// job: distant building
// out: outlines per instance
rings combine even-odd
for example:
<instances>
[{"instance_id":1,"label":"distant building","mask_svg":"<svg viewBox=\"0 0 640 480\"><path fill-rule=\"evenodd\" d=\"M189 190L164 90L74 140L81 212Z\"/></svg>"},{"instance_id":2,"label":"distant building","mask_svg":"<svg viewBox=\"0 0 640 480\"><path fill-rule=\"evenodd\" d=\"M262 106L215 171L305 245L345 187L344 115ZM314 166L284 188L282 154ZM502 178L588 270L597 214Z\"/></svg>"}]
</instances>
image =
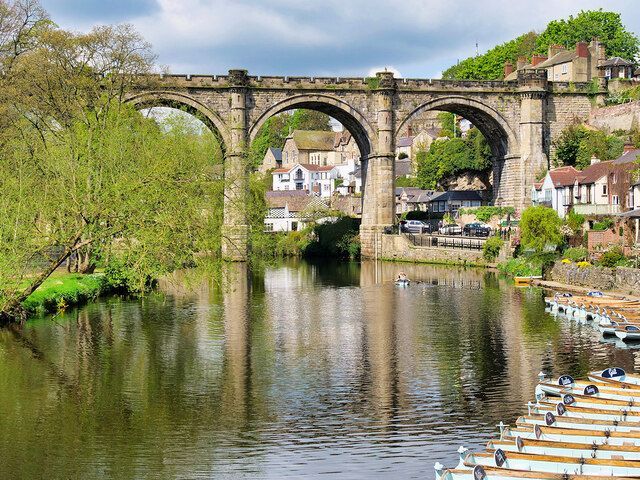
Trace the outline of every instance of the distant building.
<instances>
[{"instance_id":1,"label":"distant building","mask_svg":"<svg viewBox=\"0 0 640 480\"><path fill-rule=\"evenodd\" d=\"M269 147L266 153L263 161L258 170L262 173L266 173L268 171L282 166L282 149L279 148Z\"/></svg>"},{"instance_id":2,"label":"distant building","mask_svg":"<svg viewBox=\"0 0 640 480\"><path fill-rule=\"evenodd\" d=\"M309 221L309 213L321 209L329 208L326 201L314 195L309 195L306 191L274 191L266 192L266 199L268 212L264 220L265 231L270 232L284 232L297 231L303 229Z\"/></svg>"},{"instance_id":3,"label":"distant building","mask_svg":"<svg viewBox=\"0 0 640 480\"><path fill-rule=\"evenodd\" d=\"M483 195L480 191L472 190L453 190L445 192L437 192L432 195L430 199L429 206L430 211L434 213L448 213L455 214L461 208L469 208L482 206L484 202Z\"/></svg>"},{"instance_id":4,"label":"distant building","mask_svg":"<svg viewBox=\"0 0 640 480\"><path fill-rule=\"evenodd\" d=\"M569 50L560 45L550 45L548 51L548 55L534 55L529 63L526 57L520 57L515 67L509 62L505 63L504 76L504 81L513 81L518 79L518 71L530 69L547 69L547 80L562 82L588 82L592 79L601 76L598 68L606 59L604 47L600 42L594 39L591 43L578 42L574 49Z\"/></svg>"},{"instance_id":5,"label":"distant building","mask_svg":"<svg viewBox=\"0 0 640 480\"><path fill-rule=\"evenodd\" d=\"M274 191L292 191L297 190L315 194L322 197L328 197L332 195L335 190L335 181L338 177L338 169L334 166L323 166L317 165L296 163L296 164L283 167L273 170L272 174Z\"/></svg>"},{"instance_id":6,"label":"distant building","mask_svg":"<svg viewBox=\"0 0 640 480\"><path fill-rule=\"evenodd\" d=\"M396 214L400 215L410 211L427 211L429 207L429 203L431 198L436 192L432 190L425 190L414 187L396 187L395 191L396 207Z\"/></svg>"},{"instance_id":7,"label":"distant building","mask_svg":"<svg viewBox=\"0 0 640 480\"><path fill-rule=\"evenodd\" d=\"M619 78L630 79L634 77L634 64L631 62L620 57L613 57L606 60L599 65L600 75L608 79Z\"/></svg>"},{"instance_id":8,"label":"distant building","mask_svg":"<svg viewBox=\"0 0 640 480\"><path fill-rule=\"evenodd\" d=\"M309 164L326 166L328 163L329 152L333 152L336 133L332 131L317 131L295 130L286 138L284 146L282 150L282 163L285 165L290 165L298 163L303 164Z\"/></svg>"}]
</instances>

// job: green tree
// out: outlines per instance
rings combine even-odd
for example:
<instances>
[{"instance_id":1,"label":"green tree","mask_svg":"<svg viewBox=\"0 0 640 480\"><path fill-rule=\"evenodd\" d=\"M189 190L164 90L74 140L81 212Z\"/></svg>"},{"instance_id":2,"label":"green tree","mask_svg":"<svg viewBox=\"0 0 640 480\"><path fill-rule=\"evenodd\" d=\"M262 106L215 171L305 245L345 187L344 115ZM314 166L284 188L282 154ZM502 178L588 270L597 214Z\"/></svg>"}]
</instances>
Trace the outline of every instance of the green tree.
<instances>
[{"instance_id":1,"label":"green tree","mask_svg":"<svg viewBox=\"0 0 640 480\"><path fill-rule=\"evenodd\" d=\"M572 125L561 132L560 136L553 142L556 150L557 163L564 165L572 165L579 169L583 169L590 165L592 156L604 161L617 158L623 153L624 145L624 141L620 138L614 135L610 135L598 130L588 129L581 125Z\"/></svg>"},{"instance_id":2,"label":"green tree","mask_svg":"<svg viewBox=\"0 0 640 480\"><path fill-rule=\"evenodd\" d=\"M417 168L417 183L421 188L430 189L435 189L443 178L469 171L483 172L491 167L491 150L486 140L479 130L472 128L467 133L466 138L458 137L447 139L439 139L432 142L428 151L418 152L416 156Z\"/></svg>"},{"instance_id":3,"label":"green tree","mask_svg":"<svg viewBox=\"0 0 640 480\"><path fill-rule=\"evenodd\" d=\"M212 133L194 130L193 125L171 120L165 129L122 102L129 88L141 81L140 74L150 71L154 58L147 43L129 26L99 27L86 34L76 34L57 29L41 14L26 23L30 10L21 5L15 21L3 25L6 30L0 40L24 38L24 23L34 25L28 32L35 37L24 41L25 48L15 49L3 44L2 70L0 94L7 114L1 119L0 166L0 213L3 217L0 227L0 321L8 321L20 316L20 305L55 269L72 256L80 256L87 270L96 262L107 262L116 259L128 269L129 288L144 291L149 279L169 270L199 262L201 252L214 252L219 248L222 193L223 186L214 157L217 147Z\"/></svg>"},{"instance_id":4,"label":"green tree","mask_svg":"<svg viewBox=\"0 0 640 480\"><path fill-rule=\"evenodd\" d=\"M524 248L530 248L541 254L547 245L559 245L563 240L561 232L562 221L554 209L542 206L532 206L527 208L523 211L520 223L521 243Z\"/></svg>"},{"instance_id":5,"label":"green tree","mask_svg":"<svg viewBox=\"0 0 640 480\"><path fill-rule=\"evenodd\" d=\"M640 44L637 36L627 30L623 23L619 13L600 10L581 11L577 16L571 16L567 19L551 21L542 33L538 34L531 32L494 47L482 55L468 58L449 68L443 72L443 79L466 79L483 80L503 78L504 64L508 61L515 65L519 56L524 56L529 60L534 53L546 55L551 44L559 44L572 49L578 41L589 41L596 37L604 44L608 56L619 56L632 61L638 56Z\"/></svg>"}]
</instances>

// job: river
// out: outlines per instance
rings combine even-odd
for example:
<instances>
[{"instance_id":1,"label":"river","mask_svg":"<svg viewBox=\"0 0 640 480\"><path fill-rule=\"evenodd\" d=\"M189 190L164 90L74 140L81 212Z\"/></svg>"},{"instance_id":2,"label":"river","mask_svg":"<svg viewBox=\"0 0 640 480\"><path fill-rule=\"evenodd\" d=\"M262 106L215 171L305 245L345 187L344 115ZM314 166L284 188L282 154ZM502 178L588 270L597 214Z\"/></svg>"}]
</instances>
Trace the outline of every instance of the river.
<instances>
[{"instance_id":1,"label":"river","mask_svg":"<svg viewBox=\"0 0 640 480\"><path fill-rule=\"evenodd\" d=\"M581 375L590 370L615 365L637 372L638 352L600 343L595 329L544 313L543 291L536 288L516 288L492 272L474 269L382 263L310 263L290 260L250 278L242 266L235 266L229 287L205 285L187 291L177 282L166 283L161 294L134 300L108 298L54 317L30 320L21 330L0 330L0 479L173 479L390 478L433 479L433 463L457 464L457 447L482 448L501 420L512 424L532 397L538 373ZM402 269L415 281L407 288L396 287L391 279Z\"/></svg>"}]
</instances>

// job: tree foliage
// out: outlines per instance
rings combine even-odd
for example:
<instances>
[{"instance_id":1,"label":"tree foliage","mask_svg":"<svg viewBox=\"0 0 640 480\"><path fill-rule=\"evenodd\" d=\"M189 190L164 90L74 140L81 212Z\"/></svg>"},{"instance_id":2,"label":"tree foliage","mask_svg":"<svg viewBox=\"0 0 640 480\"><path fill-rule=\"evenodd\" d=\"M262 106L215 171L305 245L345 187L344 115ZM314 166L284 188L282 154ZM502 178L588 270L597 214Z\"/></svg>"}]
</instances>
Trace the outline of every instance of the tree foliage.
<instances>
[{"instance_id":1,"label":"tree foliage","mask_svg":"<svg viewBox=\"0 0 640 480\"><path fill-rule=\"evenodd\" d=\"M521 241L521 245L526 249L532 249L540 253L548 246L561 244L563 238L561 233L562 221L555 210L542 206L532 206L527 208L523 211L520 223Z\"/></svg>"},{"instance_id":2,"label":"tree foliage","mask_svg":"<svg viewBox=\"0 0 640 480\"><path fill-rule=\"evenodd\" d=\"M439 139L432 142L428 151L418 152L416 156L417 166L417 182L420 187L426 189L435 189L443 178L468 171L484 171L491 167L491 150L486 140L479 130L472 128L468 132L466 137L462 138Z\"/></svg>"},{"instance_id":3,"label":"tree foliage","mask_svg":"<svg viewBox=\"0 0 640 480\"><path fill-rule=\"evenodd\" d=\"M523 56L530 59L533 54L547 55L549 45L556 44L562 45L568 48L574 48L576 43L580 41L588 42L596 37L602 42L609 57L618 56L632 61L638 56L640 44L637 36L626 29L619 13L600 10L581 11L578 15L564 19L551 21L542 33L530 32L492 48L482 55L468 58L451 67L443 72L443 79L466 79L485 80L502 78L504 65L508 61L515 65L519 56Z\"/></svg>"},{"instance_id":4,"label":"tree foliage","mask_svg":"<svg viewBox=\"0 0 640 480\"><path fill-rule=\"evenodd\" d=\"M620 137L597 130L587 128L581 125L572 125L563 130L557 139L553 143L556 150L556 155L557 163L561 165L571 165L581 170L590 165L593 156L603 161L615 159L622 155L624 148L624 142Z\"/></svg>"},{"instance_id":5,"label":"tree foliage","mask_svg":"<svg viewBox=\"0 0 640 480\"><path fill-rule=\"evenodd\" d=\"M129 26L98 27L86 34L76 34L56 28L36 3L22 0L13 4L0 4L0 68L0 104L3 110L0 120L0 216L0 320L9 320L19 313L21 302L37 289L52 272L70 257L82 257L87 270L97 263L117 261L128 270L127 285L130 290L144 291L150 278L177 267L195 264L202 253L219 249L223 183L213 153L219 150L211 133L196 131L192 124L170 119L164 129L123 102L128 90L147 78L140 75L152 70L154 58L147 43Z\"/></svg>"}]
</instances>

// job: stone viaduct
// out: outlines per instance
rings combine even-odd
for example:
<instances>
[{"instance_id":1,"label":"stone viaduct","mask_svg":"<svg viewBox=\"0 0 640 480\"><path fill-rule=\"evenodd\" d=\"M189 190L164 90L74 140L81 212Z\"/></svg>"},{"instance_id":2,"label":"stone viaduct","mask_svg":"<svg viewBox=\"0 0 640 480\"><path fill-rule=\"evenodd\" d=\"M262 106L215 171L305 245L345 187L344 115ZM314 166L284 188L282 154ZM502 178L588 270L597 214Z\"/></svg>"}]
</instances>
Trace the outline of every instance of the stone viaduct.
<instances>
[{"instance_id":1,"label":"stone viaduct","mask_svg":"<svg viewBox=\"0 0 640 480\"><path fill-rule=\"evenodd\" d=\"M597 95L603 93L604 84L595 95L587 84L547 82L545 70L520 70L517 81L459 81L416 79L395 79L392 72L381 72L372 78L250 77L245 70L232 70L226 75L163 75L150 87L146 84L127 98L139 108L166 106L180 108L192 113L205 122L220 140L225 156L225 184L223 254L227 259L244 260L248 249L247 203L248 175L247 153L250 144L266 120L283 111L300 108L323 111L341 122L353 134L361 153L364 191L360 234L363 256L376 256L384 227L394 225L394 154L396 141L414 118L429 110L450 111L470 120L487 138L493 153L494 201L498 205L513 205L519 210L529 203L531 187L536 175L549 165L553 139L570 123L587 118Z\"/></svg>"}]
</instances>

